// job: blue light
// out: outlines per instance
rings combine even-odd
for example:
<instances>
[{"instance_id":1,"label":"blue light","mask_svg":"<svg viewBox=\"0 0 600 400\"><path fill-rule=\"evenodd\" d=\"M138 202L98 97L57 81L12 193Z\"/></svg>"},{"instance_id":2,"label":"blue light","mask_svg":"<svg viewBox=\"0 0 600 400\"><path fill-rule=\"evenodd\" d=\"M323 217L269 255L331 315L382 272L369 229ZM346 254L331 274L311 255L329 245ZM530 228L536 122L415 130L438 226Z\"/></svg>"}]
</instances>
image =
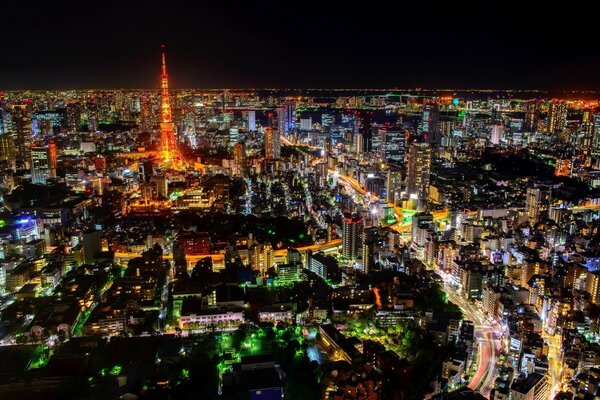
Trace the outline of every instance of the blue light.
<instances>
[{"instance_id":1,"label":"blue light","mask_svg":"<svg viewBox=\"0 0 600 400\"><path fill-rule=\"evenodd\" d=\"M459 104L459 99L457 98L453 98L453 101L452 101L454 105L454 106L458 106Z\"/></svg>"},{"instance_id":2,"label":"blue light","mask_svg":"<svg viewBox=\"0 0 600 400\"><path fill-rule=\"evenodd\" d=\"M17 221L15 222L20 225L24 225L32 222L32 219L30 218L25 218L21 219Z\"/></svg>"}]
</instances>

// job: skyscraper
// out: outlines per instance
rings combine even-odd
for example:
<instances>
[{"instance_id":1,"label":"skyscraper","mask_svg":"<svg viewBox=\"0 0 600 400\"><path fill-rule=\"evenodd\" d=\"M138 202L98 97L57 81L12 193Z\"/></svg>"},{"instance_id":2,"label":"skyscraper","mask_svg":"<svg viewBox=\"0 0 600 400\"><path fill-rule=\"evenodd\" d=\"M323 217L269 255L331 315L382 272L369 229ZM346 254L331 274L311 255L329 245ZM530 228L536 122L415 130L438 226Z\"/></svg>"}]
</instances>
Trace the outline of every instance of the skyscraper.
<instances>
[{"instance_id":1,"label":"skyscraper","mask_svg":"<svg viewBox=\"0 0 600 400\"><path fill-rule=\"evenodd\" d=\"M281 150L279 131L271 127L265 128L264 148L265 146L265 158L270 160L275 159L280 159L280 148Z\"/></svg>"},{"instance_id":2,"label":"skyscraper","mask_svg":"<svg viewBox=\"0 0 600 400\"><path fill-rule=\"evenodd\" d=\"M600 114L596 113L592 115L593 126L593 132L594 130L592 141L592 154L596 155L600 155Z\"/></svg>"},{"instance_id":3,"label":"skyscraper","mask_svg":"<svg viewBox=\"0 0 600 400\"><path fill-rule=\"evenodd\" d=\"M526 111L523 127L524 132L536 132L538 127L539 107L538 101L535 100L528 103L527 102Z\"/></svg>"},{"instance_id":4,"label":"skyscraper","mask_svg":"<svg viewBox=\"0 0 600 400\"><path fill-rule=\"evenodd\" d=\"M168 169L181 169L185 168L185 162L179 150L175 135L174 125L171 111L170 98L166 65L166 59L163 47L162 58L161 89L161 122L160 124L161 134L159 154L159 160L162 166Z\"/></svg>"},{"instance_id":5,"label":"skyscraper","mask_svg":"<svg viewBox=\"0 0 600 400\"><path fill-rule=\"evenodd\" d=\"M361 116L360 127L360 133L362 137L362 147L361 151L368 152L372 151L372 136L373 132L372 121L372 116L370 112L366 112Z\"/></svg>"},{"instance_id":6,"label":"skyscraper","mask_svg":"<svg viewBox=\"0 0 600 400\"><path fill-rule=\"evenodd\" d=\"M16 154L16 159L15 161L17 169L27 169L27 165L29 161L28 147L32 134L31 113L30 104L16 104L9 106L8 111L9 118L5 121L7 133L11 135L15 140Z\"/></svg>"},{"instance_id":7,"label":"skyscraper","mask_svg":"<svg viewBox=\"0 0 600 400\"><path fill-rule=\"evenodd\" d=\"M282 134L286 135L294 128L296 115L295 110L295 103L290 100L283 102L282 106L277 109L278 124L278 128L281 133Z\"/></svg>"},{"instance_id":8,"label":"skyscraper","mask_svg":"<svg viewBox=\"0 0 600 400\"><path fill-rule=\"evenodd\" d=\"M348 259L355 259L360 257L363 243L362 240L363 235L364 221L362 217L352 216L354 217L347 217L342 220L342 256Z\"/></svg>"},{"instance_id":9,"label":"skyscraper","mask_svg":"<svg viewBox=\"0 0 600 400\"><path fill-rule=\"evenodd\" d=\"M436 104L429 104L423 107L422 127L422 131L424 139L427 143L434 144L441 144L441 138L439 134L438 128L439 124L439 110Z\"/></svg>"},{"instance_id":10,"label":"skyscraper","mask_svg":"<svg viewBox=\"0 0 600 400\"><path fill-rule=\"evenodd\" d=\"M545 186L537 185L527 189L526 198L526 211L532 226L541 220L548 217L551 199L551 189Z\"/></svg>"},{"instance_id":11,"label":"skyscraper","mask_svg":"<svg viewBox=\"0 0 600 400\"><path fill-rule=\"evenodd\" d=\"M503 137L503 126L500 124L493 124L491 128L491 138L490 143L494 145L499 145Z\"/></svg>"},{"instance_id":12,"label":"skyscraper","mask_svg":"<svg viewBox=\"0 0 600 400\"><path fill-rule=\"evenodd\" d=\"M561 133L564 128L566 122L567 114L567 107L565 103L561 101L552 101L549 106L548 112L546 129L548 134L556 134Z\"/></svg>"},{"instance_id":13,"label":"skyscraper","mask_svg":"<svg viewBox=\"0 0 600 400\"><path fill-rule=\"evenodd\" d=\"M382 156L388 161L394 162L398 164L403 164L405 153L405 141L406 135L403 129L396 127L385 129L383 131Z\"/></svg>"},{"instance_id":14,"label":"skyscraper","mask_svg":"<svg viewBox=\"0 0 600 400\"><path fill-rule=\"evenodd\" d=\"M432 149L428 143L419 143L415 142L410 145L409 149L407 173L407 191L409 195L417 194L420 203L426 202L428 198L430 179L432 156Z\"/></svg>"},{"instance_id":15,"label":"skyscraper","mask_svg":"<svg viewBox=\"0 0 600 400\"><path fill-rule=\"evenodd\" d=\"M238 142L233 147L233 176L239 176L246 177L246 147L244 143Z\"/></svg>"},{"instance_id":16,"label":"skyscraper","mask_svg":"<svg viewBox=\"0 0 600 400\"><path fill-rule=\"evenodd\" d=\"M14 138L10 135L6 134L0 134L0 159L7 168L12 168L12 165L15 159L16 151Z\"/></svg>"},{"instance_id":17,"label":"skyscraper","mask_svg":"<svg viewBox=\"0 0 600 400\"><path fill-rule=\"evenodd\" d=\"M364 229L363 235L364 237L362 253L363 263L363 271L366 275L371 270L372 270L375 264L375 245L377 238L377 227L370 227Z\"/></svg>"},{"instance_id":18,"label":"skyscraper","mask_svg":"<svg viewBox=\"0 0 600 400\"><path fill-rule=\"evenodd\" d=\"M31 182L35 184L46 184L47 180L52 177L51 175L50 149L46 147L33 147L30 149L31 159Z\"/></svg>"},{"instance_id":19,"label":"skyscraper","mask_svg":"<svg viewBox=\"0 0 600 400\"><path fill-rule=\"evenodd\" d=\"M248 124L248 130L251 131L255 131L256 129L256 113L254 110L250 110L247 112Z\"/></svg>"}]
</instances>

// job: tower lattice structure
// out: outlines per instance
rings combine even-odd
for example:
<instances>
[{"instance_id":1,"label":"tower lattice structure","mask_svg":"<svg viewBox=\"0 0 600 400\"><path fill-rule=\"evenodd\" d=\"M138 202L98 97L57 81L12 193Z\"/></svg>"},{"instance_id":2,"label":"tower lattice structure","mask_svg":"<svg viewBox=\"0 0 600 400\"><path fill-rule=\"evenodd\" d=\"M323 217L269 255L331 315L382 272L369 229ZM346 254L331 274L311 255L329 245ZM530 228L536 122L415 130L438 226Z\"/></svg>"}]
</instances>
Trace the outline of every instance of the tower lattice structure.
<instances>
[{"instance_id":1,"label":"tower lattice structure","mask_svg":"<svg viewBox=\"0 0 600 400\"><path fill-rule=\"evenodd\" d=\"M168 81L168 76L166 66L166 57L163 45L162 54L161 89L161 121L160 125L161 135L158 158L162 167L173 169L184 169L186 165L185 160L181 154L175 136L175 132L171 109Z\"/></svg>"}]
</instances>

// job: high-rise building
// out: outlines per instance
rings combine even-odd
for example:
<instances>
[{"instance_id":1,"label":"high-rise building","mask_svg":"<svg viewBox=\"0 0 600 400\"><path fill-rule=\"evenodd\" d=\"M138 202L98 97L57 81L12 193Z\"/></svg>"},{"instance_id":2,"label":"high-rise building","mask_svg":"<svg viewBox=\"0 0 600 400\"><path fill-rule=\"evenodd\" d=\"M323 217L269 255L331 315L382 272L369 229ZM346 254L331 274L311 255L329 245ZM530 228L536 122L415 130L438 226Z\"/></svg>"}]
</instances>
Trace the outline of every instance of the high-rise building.
<instances>
[{"instance_id":1,"label":"high-rise building","mask_svg":"<svg viewBox=\"0 0 600 400\"><path fill-rule=\"evenodd\" d=\"M600 304L600 271L589 271L588 269L586 280L586 290L590 295L590 301L594 304Z\"/></svg>"},{"instance_id":2,"label":"high-rise building","mask_svg":"<svg viewBox=\"0 0 600 400\"><path fill-rule=\"evenodd\" d=\"M600 114L593 114L592 117L593 127L592 150L592 154L596 155L600 155Z\"/></svg>"},{"instance_id":3,"label":"high-rise building","mask_svg":"<svg viewBox=\"0 0 600 400\"><path fill-rule=\"evenodd\" d=\"M265 146L265 158L271 160L280 158L280 140L279 131L271 127L265 128L264 148Z\"/></svg>"},{"instance_id":4,"label":"high-rise building","mask_svg":"<svg viewBox=\"0 0 600 400\"><path fill-rule=\"evenodd\" d=\"M576 141L575 145L579 150L588 154L592 151L592 144L594 136L594 125L591 112L586 110L583 114L582 122L579 129L578 133L576 137Z\"/></svg>"},{"instance_id":5,"label":"high-rise building","mask_svg":"<svg viewBox=\"0 0 600 400\"><path fill-rule=\"evenodd\" d=\"M270 244L256 244L252 246L249 253L251 270L258 271L262 274L265 274L269 268L273 267L274 263L273 248Z\"/></svg>"},{"instance_id":6,"label":"high-rise building","mask_svg":"<svg viewBox=\"0 0 600 400\"><path fill-rule=\"evenodd\" d=\"M427 231L433 230L435 225L433 215L429 213L417 213L412 217L411 228L411 239L414 244L421 247L424 246L427 236Z\"/></svg>"},{"instance_id":7,"label":"high-rise building","mask_svg":"<svg viewBox=\"0 0 600 400\"><path fill-rule=\"evenodd\" d=\"M422 121L422 131L424 139L427 143L434 144L441 144L441 137L439 134L439 109L437 104L429 104L424 106L423 110Z\"/></svg>"},{"instance_id":8,"label":"high-rise building","mask_svg":"<svg viewBox=\"0 0 600 400\"><path fill-rule=\"evenodd\" d=\"M50 143L48 147L33 147L30 149L31 161L31 181L35 184L46 184L48 179L56 177L56 148L54 143Z\"/></svg>"},{"instance_id":9,"label":"high-rise building","mask_svg":"<svg viewBox=\"0 0 600 400\"><path fill-rule=\"evenodd\" d=\"M166 59L163 47L162 58L161 87L161 124L160 122L161 137L159 147L159 159L162 166L168 169L181 169L185 168L185 161L180 152L175 135L175 130L172 116L167 72L166 65Z\"/></svg>"},{"instance_id":10,"label":"high-rise building","mask_svg":"<svg viewBox=\"0 0 600 400\"><path fill-rule=\"evenodd\" d=\"M503 139L503 126L500 124L493 124L491 128L491 141L490 139L491 144L495 145L499 145L501 140Z\"/></svg>"},{"instance_id":11,"label":"high-rise building","mask_svg":"<svg viewBox=\"0 0 600 400\"><path fill-rule=\"evenodd\" d=\"M375 227L364 228L363 236L364 236L362 253L363 265L363 273L367 274L372 270L375 265L375 246L377 238L377 228Z\"/></svg>"},{"instance_id":12,"label":"high-rise building","mask_svg":"<svg viewBox=\"0 0 600 400\"><path fill-rule=\"evenodd\" d=\"M348 259L358 259L361 255L363 242L362 239L363 235L364 221L362 217L352 216L354 217L347 217L342 220L342 256Z\"/></svg>"},{"instance_id":13,"label":"high-rise building","mask_svg":"<svg viewBox=\"0 0 600 400\"><path fill-rule=\"evenodd\" d=\"M548 111L547 119L546 130L548 134L557 134L562 132L565 126L567 115L567 107L565 103L561 101L552 101L549 106Z\"/></svg>"},{"instance_id":14,"label":"high-rise building","mask_svg":"<svg viewBox=\"0 0 600 400\"><path fill-rule=\"evenodd\" d=\"M382 155L386 160L400 164L404 163L406 135L403 129L396 127L383 130L382 151Z\"/></svg>"},{"instance_id":15,"label":"high-rise building","mask_svg":"<svg viewBox=\"0 0 600 400\"><path fill-rule=\"evenodd\" d=\"M359 133L354 135L354 147L356 151L357 156L363 153L364 149L364 136Z\"/></svg>"},{"instance_id":16,"label":"high-rise building","mask_svg":"<svg viewBox=\"0 0 600 400\"><path fill-rule=\"evenodd\" d=\"M538 127L539 109L539 103L535 100L528 103L526 107L526 112L523 127L524 132L536 132Z\"/></svg>"},{"instance_id":17,"label":"high-rise building","mask_svg":"<svg viewBox=\"0 0 600 400\"><path fill-rule=\"evenodd\" d=\"M32 136L31 109L31 106L28 102L27 104L14 104L8 107L7 111L6 130L15 140L16 154L15 164L17 169L26 169L29 161L28 147Z\"/></svg>"},{"instance_id":18,"label":"high-rise building","mask_svg":"<svg viewBox=\"0 0 600 400\"><path fill-rule=\"evenodd\" d=\"M247 173L246 160L246 147L244 143L239 142L234 145L233 150L233 175L238 176L245 177Z\"/></svg>"},{"instance_id":19,"label":"high-rise building","mask_svg":"<svg viewBox=\"0 0 600 400\"><path fill-rule=\"evenodd\" d=\"M247 114L248 126L248 130L251 131L255 131L256 129L256 112L253 110L249 110Z\"/></svg>"},{"instance_id":20,"label":"high-rise building","mask_svg":"<svg viewBox=\"0 0 600 400\"><path fill-rule=\"evenodd\" d=\"M395 204L396 200L400 198L399 197L402 185L402 170L390 163L390 168L387 172L386 181L386 202L390 203L391 202Z\"/></svg>"},{"instance_id":21,"label":"high-rise building","mask_svg":"<svg viewBox=\"0 0 600 400\"><path fill-rule=\"evenodd\" d=\"M545 186L537 185L527 189L526 198L526 211L530 221L531 225L535 224L541 220L547 218L550 206L551 198L551 189Z\"/></svg>"},{"instance_id":22,"label":"high-rise building","mask_svg":"<svg viewBox=\"0 0 600 400\"><path fill-rule=\"evenodd\" d=\"M295 107L295 103L292 101L286 101L277 109L278 125L279 130L282 134L286 135L293 129L294 129L296 117Z\"/></svg>"},{"instance_id":23,"label":"high-rise building","mask_svg":"<svg viewBox=\"0 0 600 400\"><path fill-rule=\"evenodd\" d=\"M6 134L0 134L0 159L8 168L12 168L13 163L15 159L16 153L15 142L14 138L10 135Z\"/></svg>"},{"instance_id":24,"label":"high-rise building","mask_svg":"<svg viewBox=\"0 0 600 400\"><path fill-rule=\"evenodd\" d=\"M362 147L361 151L368 152L372 151L372 145L373 139L372 141L373 134L372 115L369 111L361 116L360 125L359 131L362 136Z\"/></svg>"},{"instance_id":25,"label":"high-rise building","mask_svg":"<svg viewBox=\"0 0 600 400\"><path fill-rule=\"evenodd\" d=\"M303 131L308 131L312 130L312 117L309 117L305 118L301 118L300 121L300 129Z\"/></svg>"},{"instance_id":26,"label":"high-rise building","mask_svg":"<svg viewBox=\"0 0 600 400\"><path fill-rule=\"evenodd\" d=\"M417 195L419 202L426 202L428 198L432 157L432 149L428 143L420 143L414 142L409 147L408 163L407 172L407 191L409 195Z\"/></svg>"}]
</instances>

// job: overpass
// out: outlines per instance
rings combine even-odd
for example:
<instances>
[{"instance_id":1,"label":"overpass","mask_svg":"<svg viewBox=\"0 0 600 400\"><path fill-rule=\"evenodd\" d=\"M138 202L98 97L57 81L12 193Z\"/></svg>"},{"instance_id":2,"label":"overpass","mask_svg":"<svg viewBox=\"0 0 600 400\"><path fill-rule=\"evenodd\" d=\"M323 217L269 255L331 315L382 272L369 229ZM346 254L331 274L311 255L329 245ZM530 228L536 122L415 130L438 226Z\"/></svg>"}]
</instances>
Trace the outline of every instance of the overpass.
<instances>
[{"instance_id":1,"label":"overpass","mask_svg":"<svg viewBox=\"0 0 600 400\"><path fill-rule=\"evenodd\" d=\"M322 252L327 254L338 253L342 242L341 238L338 238L331 241L311 245L296 247L290 247L290 249L295 249L299 251L304 259L309 250L313 252ZM186 255L186 260L189 268L194 266L200 260L209 256L212 260L214 269L219 270L225 268L225 255L221 253L217 253L215 254L196 254ZM120 265L126 265L130 259L141 257L142 253L132 252L115 252L115 262ZM283 263L287 255L287 248L274 250L274 260ZM163 259L168 260L173 260L173 253L163 255Z\"/></svg>"}]
</instances>

